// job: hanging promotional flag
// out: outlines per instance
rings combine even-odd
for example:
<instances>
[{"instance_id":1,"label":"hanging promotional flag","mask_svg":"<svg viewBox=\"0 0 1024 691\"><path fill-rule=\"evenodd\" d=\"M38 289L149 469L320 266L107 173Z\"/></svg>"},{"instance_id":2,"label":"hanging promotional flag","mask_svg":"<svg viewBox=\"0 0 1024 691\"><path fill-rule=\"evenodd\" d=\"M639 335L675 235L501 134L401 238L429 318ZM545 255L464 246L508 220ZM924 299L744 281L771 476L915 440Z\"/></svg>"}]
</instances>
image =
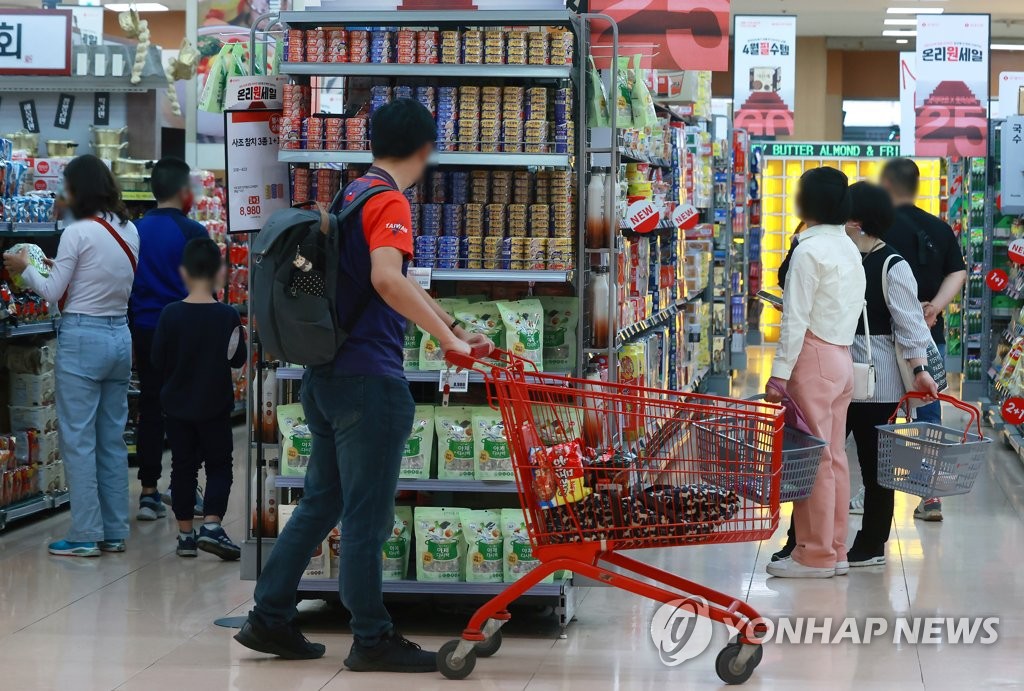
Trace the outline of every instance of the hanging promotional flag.
<instances>
[{"instance_id":1,"label":"hanging promotional flag","mask_svg":"<svg viewBox=\"0 0 1024 691\"><path fill-rule=\"evenodd\" d=\"M586 6L589 12L604 14L614 19L618 26L620 54L642 54L651 58L651 68L664 71L694 70L727 71L729 59L729 24L730 0L589 0ZM593 21L591 28L592 47L611 47L612 34L607 22ZM594 54L608 60L611 54L608 50L597 50Z\"/></svg>"},{"instance_id":2,"label":"hanging promotional flag","mask_svg":"<svg viewBox=\"0 0 1024 691\"><path fill-rule=\"evenodd\" d=\"M796 16L749 16L739 15L735 17L734 30L735 49L734 54L734 127L745 130L753 137L787 135L794 132Z\"/></svg>"},{"instance_id":3,"label":"hanging promotional flag","mask_svg":"<svg viewBox=\"0 0 1024 691\"><path fill-rule=\"evenodd\" d=\"M900 154L905 157L915 157L915 95L917 82L916 73L916 54L912 52L901 52L899 80L900 88Z\"/></svg>"},{"instance_id":4,"label":"hanging promotional flag","mask_svg":"<svg viewBox=\"0 0 1024 691\"><path fill-rule=\"evenodd\" d=\"M918 15L916 60L917 84L915 100L915 152L917 156L937 157L952 156L987 156L987 105L989 97L989 63L990 15L942 14L944 15Z\"/></svg>"}]
</instances>

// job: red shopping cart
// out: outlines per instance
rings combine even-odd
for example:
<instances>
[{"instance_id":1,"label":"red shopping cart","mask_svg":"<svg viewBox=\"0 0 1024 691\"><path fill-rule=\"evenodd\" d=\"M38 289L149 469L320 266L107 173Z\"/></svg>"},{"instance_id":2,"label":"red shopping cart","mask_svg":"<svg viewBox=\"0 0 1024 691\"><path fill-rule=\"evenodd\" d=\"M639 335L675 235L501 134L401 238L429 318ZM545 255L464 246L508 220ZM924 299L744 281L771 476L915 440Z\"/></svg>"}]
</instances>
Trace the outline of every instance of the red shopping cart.
<instances>
[{"instance_id":1,"label":"red shopping cart","mask_svg":"<svg viewBox=\"0 0 1024 691\"><path fill-rule=\"evenodd\" d=\"M501 412L533 555L539 564L477 610L460 638L444 644L438 654L438 667L447 678L462 679L471 673L478 657L492 656L501 646L500 628L510 617L506 607L554 571L565 570L664 603L700 602L697 612L740 631L716 659L716 671L725 683L744 683L762 658L761 637L767 632L757 612L747 603L626 556L625 550L761 540L769 538L778 527L784 426L782 407L758 401L744 401L573 378L538 372L531 362L504 351L494 351L487 360L459 355L448 356L451 364L483 373L490 404ZM715 445L713 451L697 440L708 431L745 440L743 445ZM732 488L748 486L770 488L758 501L747 501ZM750 464L749 448L759 449L770 462Z\"/></svg>"}]
</instances>

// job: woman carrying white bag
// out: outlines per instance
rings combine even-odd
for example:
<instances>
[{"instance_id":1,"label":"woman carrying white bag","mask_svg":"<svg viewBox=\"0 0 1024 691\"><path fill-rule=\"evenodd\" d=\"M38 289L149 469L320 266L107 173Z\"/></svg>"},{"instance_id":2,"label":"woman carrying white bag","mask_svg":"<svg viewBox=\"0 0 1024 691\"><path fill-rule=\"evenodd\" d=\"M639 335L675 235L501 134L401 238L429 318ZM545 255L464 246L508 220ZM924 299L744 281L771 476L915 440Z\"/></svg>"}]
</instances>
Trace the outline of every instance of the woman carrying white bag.
<instances>
[{"instance_id":1,"label":"woman carrying white bag","mask_svg":"<svg viewBox=\"0 0 1024 691\"><path fill-rule=\"evenodd\" d=\"M917 284L909 265L884 239L894 217L893 207L889 196L882 188L867 182L859 182L849 187L854 208L846 231L862 253L866 280L867 337L863 318L858 326L856 338L851 349L854 362L872 364L875 379L873 396L865 400L854 400L849 409L847 426L854 436L865 490L863 524L849 550L848 558L851 568L885 564L885 548L893 518L894 492L879 485L877 479L878 455L878 425L886 425L897 404L909 388L928 395L921 403L931 402L938 394L938 388L926 366L928 349L932 342L930 331L924 319L917 296ZM910 369L907 385L901 369Z\"/></svg>"}]
</instances>

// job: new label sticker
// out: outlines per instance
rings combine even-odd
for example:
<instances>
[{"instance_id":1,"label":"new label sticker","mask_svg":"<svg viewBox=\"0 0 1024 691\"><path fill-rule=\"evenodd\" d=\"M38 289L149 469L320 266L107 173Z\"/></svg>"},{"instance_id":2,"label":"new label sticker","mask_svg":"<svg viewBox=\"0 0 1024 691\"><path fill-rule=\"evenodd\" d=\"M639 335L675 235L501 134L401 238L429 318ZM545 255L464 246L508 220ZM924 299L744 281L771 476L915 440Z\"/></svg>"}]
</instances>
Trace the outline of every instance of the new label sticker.
<instances>
[{"instance_id":1,"label":"new label sticker","mask_svg":"<svg viewBox=\"0 0 1024 691\"><path fill-rule=\"evenodd\" d=\"M660 219L660 215L652 202L646 199L642 199L634 202L628 206L626 214L629 227L635 232L639 234L646 234L652 232L658 225Z\"/></svg>"},{"instance_id":2,"label":"new label sticker","mask_svg":"<svg viewBox=\"0 0 1024 691\"><path fill-rule=\"evenodd\" d=\"M681 230L689 230L695 228L699 221L699 213L695 207L691 204L683 204L676 209L672 218L674 224Z\"/></svg>"},{"instance_id":3,"label":"new label sticker","mask_svg":"<svg viewBox=\"0 0 1024 691\"><path fill-rule=\"evenodd\" d=\"M986 275L986 282L989 288L994 292L1002 292L1008 287L1009 279L1007 272L1001 269L993 269Z\"/></svg>"},{"instance_id":4,"label":"new label sticker","mask_svg":"<svg viewBox=\"0 0 1024 691\"><path fill-rule=\"evenodd\" d=\"M1008 424L1015 425L1019 425L1024 422L1024 398L1016 397L1011 397L1004 402L1001 408L1002 417Z\"/></svg>"},{"instance_id":5,"label":"new label sticker","mask_svg":"<svg viewBox=\"0 0 1024 691\"><path fill-rule=\"evenodd\" d=\"M1009 259L1017 264L1024 264L1024 238L1018 238L1010 243L1008 250Z\"/></svg>"}]
</instances>

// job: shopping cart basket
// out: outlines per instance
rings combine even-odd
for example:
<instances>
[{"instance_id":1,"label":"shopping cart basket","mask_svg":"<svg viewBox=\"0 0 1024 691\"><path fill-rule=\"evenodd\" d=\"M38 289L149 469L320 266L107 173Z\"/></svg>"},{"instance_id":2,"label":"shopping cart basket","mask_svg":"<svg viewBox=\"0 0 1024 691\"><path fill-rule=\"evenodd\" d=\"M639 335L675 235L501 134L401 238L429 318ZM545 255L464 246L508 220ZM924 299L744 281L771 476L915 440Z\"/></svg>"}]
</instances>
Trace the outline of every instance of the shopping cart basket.
<instances>
[{"instance_id":1,"label":"shopping cart basket","mask_svg":"<svg viewBox=\"0 0 1024 691\"><path fill-rule=\"evenodd\" d=\"M664 603L700 603L700 613L740 632L720 653L715 664L719 676L727 683L744 683L762 658L760 642L766 631L757 612L747 603L626 556L628 549L766 540L777 530L784 426L781 406L538 373L531 363L504 351L494 351L490 361L450 354L449 363L483 373L489 402L501 412L532 552L538 565L479 608L459 639L444 644L438 654L438 667L447 678L460 679L469 676L478 657L490 656L500 648L500 628L510 617L506 607L554 571L565 570ZM716 449L722 469L714 476L730 486L717 485L706 480L707 453L702 454L696 442L696 425L748 440L764 453L765 462L752 468L740 463L740 451L731 447ZM747 502L732 488L749 484L768 488L765 502Z\"/></svg>"},{"instance_id":2,"label":"shopping cart basket","mask_svg":"<svg viewBox=\"0 0 1024 691\"><path fill-rule=\"evenodd\" d=\"M702 458L709 459L703 463L705 480L718 486L732 490L745 499L764 504L769 503L771 495L771 478L767 471L772 462L772 449L761 444L754 430L742 424L733 417L728 416L722 421L727 424L710 424L704 421L696 421L692 424L698 453ZM787 424L783 433L780 502L784 503L808 498L813 490L822 454L828 443ZM736 468L726 467L733 458L737 464ZM765 398L761 395L746 400L752 402Z\"/></svg>"},{"instance_id":3,"label":"shopping cart basket","mask_svg":"<svg viewBox=\"0 0 1024 691\"><path fill-rule=\"evenodd\" d=\"M980 424L980 413L975 407L940 393L939 398L970 414L964 431L926 422L896 422L900 411L911 398L924 398L923 394L909 392L899 403L888 424L878 426L878 482L881 486L925 498L948 496L967 493L971 490L987 454L991 440L983 436ZM977 435L970 431L974 425L977 429Z\"/></svg>"}]
</instances>

